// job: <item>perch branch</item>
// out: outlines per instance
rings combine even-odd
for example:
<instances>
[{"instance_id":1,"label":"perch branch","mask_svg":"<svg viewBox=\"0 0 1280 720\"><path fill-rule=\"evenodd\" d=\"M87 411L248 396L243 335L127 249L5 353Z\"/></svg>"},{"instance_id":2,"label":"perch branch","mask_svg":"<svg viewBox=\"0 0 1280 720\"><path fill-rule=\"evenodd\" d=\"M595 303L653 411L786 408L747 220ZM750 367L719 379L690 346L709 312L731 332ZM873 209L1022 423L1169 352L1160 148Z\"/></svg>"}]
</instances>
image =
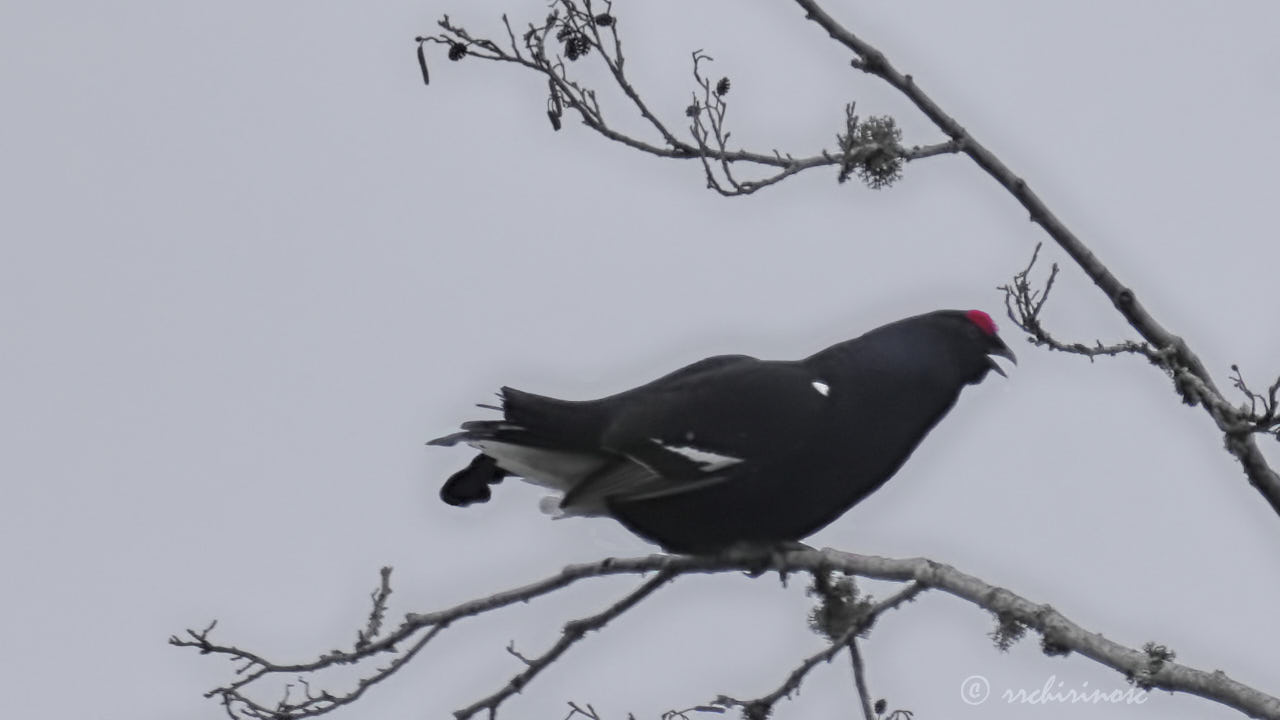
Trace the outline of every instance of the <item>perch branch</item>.
<instances>
[{"instance_id":1,"label":"perch branch","mask_svg":"<svg viewBox=\"0 0 1280 720\"><path fill-rule=\"evenodd\" d=\"M653 555L572 565L543 580L467 602L442 611L406 615L399 628L358 649L331 652L307 663L278 663L244 649L215 642L209 637L213 627L170 638L171 644L226 658L236 664L239 679L210 691L207 696L219 698L231 716L267 720L290 720L321 715L353 700L371 686L394 673L442 631L458 620L533 600L589 577L659 573L618 603L600 614L566 625L566 634L544 657L561 654L578 638L572 638L575 629L584 633L615 618L676 575L760 571L760 559ZM1204 671L1172 661L1172 655L1130 648L1077 625L1049 605L1038 604L944 564L922 558L900 559L858 555L828 549L782 552L768 560L767 569L781 572L838 573L910 585L869 610L870 619L925 590L938 590L1039 633L1058 655L1073 652L1120 672L1144 688L1197 695L1237 710L1248 716L1280 720L1280 699L1233 680L1220 670ZM261 679L314 673L327 668L368 663L384 653L395 655L392 661L359 681L355 690L342 694L307 690L305 698L272 704L250 699L246 692ZM820 653L805 660L774 693L780 698L796 688L810 668L836 655L858 631L852 626L847 639L843 635Z\"/></svg>"}]
</instances>

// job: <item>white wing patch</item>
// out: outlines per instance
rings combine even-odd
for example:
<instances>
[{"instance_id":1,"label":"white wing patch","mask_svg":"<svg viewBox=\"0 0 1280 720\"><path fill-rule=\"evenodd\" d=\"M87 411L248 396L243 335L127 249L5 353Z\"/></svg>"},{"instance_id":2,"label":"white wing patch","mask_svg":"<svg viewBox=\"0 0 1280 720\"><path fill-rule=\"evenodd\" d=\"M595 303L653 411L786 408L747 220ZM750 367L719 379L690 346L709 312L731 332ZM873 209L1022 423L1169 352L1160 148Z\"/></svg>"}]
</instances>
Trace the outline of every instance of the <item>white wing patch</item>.
<instances>
[{"instance_id":1,"label":"white wing patch","mask_svg":"<svg viewBox=\"0 0 1280 720\"><path fill-rule=\"evenodd\" d=\"M701 470L705 472L713 472L742 462L741 458L721 454L691 446L667 445L655 440L660 445L666 449L681 455L699 465Z\"/></svg>"},{"instance_id":2,"label":"white wing patch","mask_svg":"<svg viewBox=\"0 0 1280 720\"><path fill-rule=\"evenodd\" d=\"M829 396L830 390L830 386L826 383L820 380L814 380L811 384L816 391L825 397Z\"/></svg>"}]
</instances>

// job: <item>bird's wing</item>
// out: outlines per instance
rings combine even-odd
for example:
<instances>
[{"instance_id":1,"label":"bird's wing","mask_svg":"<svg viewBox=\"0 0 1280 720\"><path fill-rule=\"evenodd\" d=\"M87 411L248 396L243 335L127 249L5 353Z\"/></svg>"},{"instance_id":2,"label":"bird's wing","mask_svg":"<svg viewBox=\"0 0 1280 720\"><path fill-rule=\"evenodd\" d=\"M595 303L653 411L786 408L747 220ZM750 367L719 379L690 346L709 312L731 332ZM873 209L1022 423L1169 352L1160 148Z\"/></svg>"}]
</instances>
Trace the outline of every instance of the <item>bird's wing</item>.
<instances>
[{"instance_id":1,"label":"bird's wing","mask_svg":"<svg viewBox=\"0 0 1280 720\"><path fill-rule=\"evenodd\" d=\"M642 398L675 386L698 381L731 366L760 361L745 355L720 355L695 362L645 384L608 397L584 401L564 400L531 393L508 387L501 388L505 425L519 434L521 443L531 440L544 447L577 451L592 451L598 447L599 439L620 409L630 406ZM446 444L471 437L464 432L432 441L438 444ZM463 430L468 431L469 426L482 423L464 423Z\"/></svg>"},{"instance_id":2,"label":"bird's wing","mask_svg":"<svg viewBox=\"0 0 1280 720\"><path fill-rule=\"evenodd\" d=\"M571 513L576 507L597 508L609 500L651 498L692 491L736 479L752 468L800 450L815 433L830 402L826 385L801 363L756 361L751 363L735 363L712 372L670 382L621 406L601 439L601 449L618 457L578 483L564 498L561 507Z\"/></svg>"},{"instance_id":3,"label":"bird's wing","mask_svg":"<svg viewBox=\"0 0 1280 720\"><path fill-rule=\"evenodd\" d=\"M673 492L684 492L733 477L732 468L770 448L794 443L820 404L821 397L810 384L809 374L796 363L765 362L745 355L721 355L701 360L631 390L594 401L568 401L502 388L504 420L466 422L461 431L430 442L437 445L469 444L495 460L499 470L565 493L556 510L566 514L606 514L606 500L617 497L657 497Z\"/></svg>"}]
</instances>

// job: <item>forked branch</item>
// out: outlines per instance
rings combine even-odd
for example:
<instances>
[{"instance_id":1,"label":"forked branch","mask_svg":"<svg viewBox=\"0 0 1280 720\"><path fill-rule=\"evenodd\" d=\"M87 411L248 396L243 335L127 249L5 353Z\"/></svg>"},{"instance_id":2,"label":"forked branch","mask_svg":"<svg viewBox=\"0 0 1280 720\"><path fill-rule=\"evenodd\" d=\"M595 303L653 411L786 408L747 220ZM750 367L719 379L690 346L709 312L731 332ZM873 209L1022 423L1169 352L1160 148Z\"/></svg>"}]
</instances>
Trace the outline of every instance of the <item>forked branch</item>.
<instances>
[{"instance_id":1,"label":"forked branch","mask_svg":"<svg viewBox=\"0 0 1280 720\"><path fill-rule=\"evenodd\" d=\"M1124 354L1140 354L1159 366L1168 368L1168 353L1159 351L1144 343L1128 341L1105 345L1100 340L1089 346L1080 342L1064 343L1054 338L1042 325L1040 316L1051 292L1059 271L1058 265L1054 262L1042 289L1034 287L1029 277L1038 259L1041 245L1037 244L1028 265L1013 276L1012 283L996 288L1003 292L1007 315L1014 324L1025 333L1032 344L1052 350L1085 356L1092 360L1099 356L1112 356Z\"/></svg>"},{"instance_id":2,"label":"forked branch","mask_svg":"<svg viewBox=\"0 0 1280 720\"><path fill-rule=\"evenodd\" d=\"M1143 356L1173 379L1176 390L1188 405L1202 405L1228 437L1228 448L1234 453L1244 452L1245 448L1231 448L1232 443L1240 443L1253 434L1266 434L1280 439L1280 409L1277 405L1277 395L1280 391L1280 379L1269 388L1265 395L1254 391L1247 385L1237 366L1232 365L1231 383L1246 399L1239 407L1233 406L1213 387L1207 384L1178 361L1176 350L1171 347L1156 349L1147 343L1128 340L1105 345L1100 340L1091 345L1078 342L1062 342L1051 335L1042 324L1041 314L1058 274L1058 264L1053 264L1043 287L1037 289L1028 278L1037 261L1041 247L1038 243L1027 267L1015 274L1011 283L996 288L1004 292L1008 317L1027 334L1030 343L1056 351L1085 356L1092 360L1097 357L1135 354Z\"/></svg>"},{"instance_id":3,"label":"forked branch","mask_svg":"<svg viewBox=\"0 0 1280 720\"><path fill-rule=\"evenodd\" d=\"M726 196L747 195L811 168L830 166L840 168L842 181L852 172L872 188L885 187L900 176L902 163L959 151L956 143L946 141L924 146L903 147L892 118L866 118L863 131L846 126L842 137L852 141L802 157L775 150L763 151L731 147L726 118L729 78L713 80L702 73L710 57L700 51L693 52L694 97L685 114L689 121L687 140L674 130L672 124L654 113L626 72L626 58L619 32L620 20L609 1L583 0L556 0L551 13L540 23L531 23L519 37L504 15L505 42L474 34L445 16L439 23L441 33L416 38L423 77L429 82L425 43L443 45L450 61L469 59L504 63L528 69L545 78L548 85L547 115L554 130L561 130L565 113L574 113L585 126L609 140L655 156L700 161L709 187ZM577 80L570 69L576 62L602 62L627 105L644 120L653 135L647 137L624 131L608 120L596 91ZM741 178L744 170L758 176L752 179Z\"/></svg>"}]
</instances>

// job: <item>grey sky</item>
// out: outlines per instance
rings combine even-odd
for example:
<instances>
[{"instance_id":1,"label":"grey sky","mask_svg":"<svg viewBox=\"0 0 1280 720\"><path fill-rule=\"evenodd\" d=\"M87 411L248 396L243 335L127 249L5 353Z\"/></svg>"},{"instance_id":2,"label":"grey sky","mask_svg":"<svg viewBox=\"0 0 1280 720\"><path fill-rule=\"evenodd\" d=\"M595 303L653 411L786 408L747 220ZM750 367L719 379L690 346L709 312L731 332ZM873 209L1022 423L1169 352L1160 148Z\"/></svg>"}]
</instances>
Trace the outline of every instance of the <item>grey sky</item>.
<instances>
[{"instance_id":1,"label":"grey sky","mask_svg":"<svg viewBox=\"0 0 1280 720\"><path fill-rule=\"evenodd\" d=\"M611 393L713 352L793 358L901 316L943 307L1000 309L995 287L1024 264L1041 235L1015 203L965 159L940 157L911 167L898 187L876 193L815 172L748 199L724 200L704 189L700 168L611 146L572 123L556 134L545 123L543 84L514 70L432 56L433 86L422 88L410 41L443 13L494 36L501 11L522 22L543 17L545 3L524 1L101 3L75 1L0 6L0 329L2 619L7 666L0 683L9 717L221 718L200 693L227 677L230 666L165 646L167 635L219 617L221 639L298 660L351 642L382 564L396 566L393 613L430 609L540 577L572 562L652 550L608 521L549 521L537 512L538 490L505 483L490 504L461 512L436 500L437 485L468 456L421 444L467 418L502 384L573 398ZM1274 229L1279 5L1266 2L830 2L830 11L878 45L1026 179L1173 331L1184 334L1222 381L1234 361L1259 385L1280 373ZM1131 646L1158 640L1196 668L1219 669L1273 694L1279 521L1246 482L1203 413L1180 405L1161 374L1135 358L1088 362L1027 348L1005 321L1002 330L1021 358L1012 375L971 389L893 482L811 541L862 553L931 557L1054 606L1081 624ZM610 717L648 717L721 694L761 695L820 642L804 629L802 584L724 577L682 580L582 646L510 704L511 717L564 717L566 701L591 702ZM887 89L847 68L847 57L790 3L676 2L619 3L631 73L675 126L690 95L689 52L702 47L730 79L733 138L753 149L809 153L833 143L844 102L898 117L911 144L940 138ZM1234 718L1208 702L1159 694L1137 707L963 705L959 683L978 673L996 690L1041 687L1052 674L1071 687L1124 688L1122 678L1079 658L1045 659L1030 640L1004 656L990 648L988 615L943 597L928 597L882 621L865 646L873 692L927 720L943 718ZM489 692L518 669L505 644L533 652L552 642L564 620L594 611L632 585L606 580L481 623L462 623L348 717L436 718ZM1064 340L1130 337L1102 296L1066 261L1046 321ZM850 712L854 697L843 662L821 670L779 718Z\"/></svg>"}]
</instances>

